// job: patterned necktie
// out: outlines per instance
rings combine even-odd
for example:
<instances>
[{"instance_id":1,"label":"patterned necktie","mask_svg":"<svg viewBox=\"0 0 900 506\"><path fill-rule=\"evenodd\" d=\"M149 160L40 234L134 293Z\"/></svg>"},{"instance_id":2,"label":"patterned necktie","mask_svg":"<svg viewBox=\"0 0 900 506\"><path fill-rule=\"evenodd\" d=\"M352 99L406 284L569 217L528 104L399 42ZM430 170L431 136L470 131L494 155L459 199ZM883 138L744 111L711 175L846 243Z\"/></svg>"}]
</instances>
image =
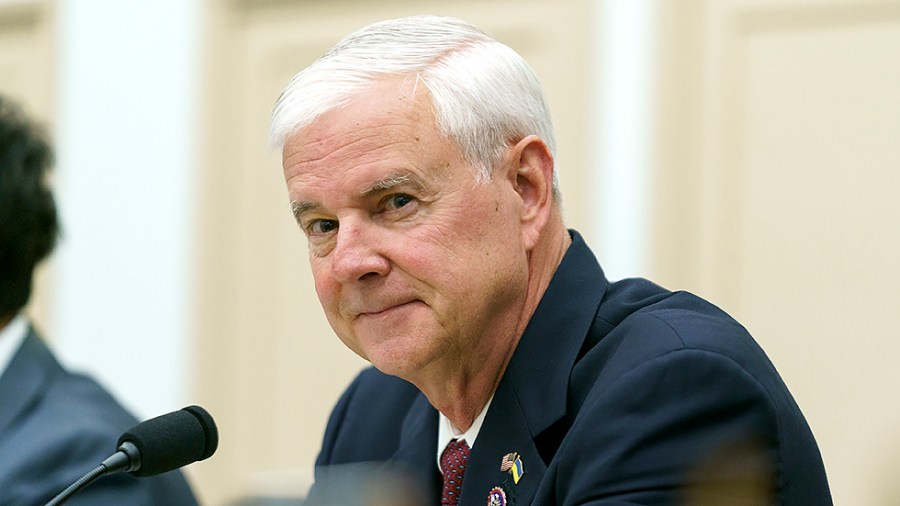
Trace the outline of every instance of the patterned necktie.
<instances>
[{"instance_id":1,"label":"patterned necktie","mask_svg":"<svg viewBox=\"0 0 900 506\"><path fill-rule=\"evenodd\" d=\"M461 491L464 473L469 455L470 449L465 441L452 440L444 450L441 456L441 467L443 475L443 487L441 505L449 505L454 506L459 504L459 498Z\"/></svg>"}]
</instances>

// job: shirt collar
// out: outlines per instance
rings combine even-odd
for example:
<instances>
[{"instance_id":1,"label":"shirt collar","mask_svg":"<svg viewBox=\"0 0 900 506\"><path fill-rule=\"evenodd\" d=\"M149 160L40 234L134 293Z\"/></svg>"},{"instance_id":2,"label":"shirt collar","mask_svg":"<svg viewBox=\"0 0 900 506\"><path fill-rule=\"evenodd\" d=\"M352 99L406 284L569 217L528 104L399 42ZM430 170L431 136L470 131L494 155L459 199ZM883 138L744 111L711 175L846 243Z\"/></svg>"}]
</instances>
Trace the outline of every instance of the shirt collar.
<instances>
[{"instance_id":1,"label":"shirt collar","mask_svg":"<svg viewBox=\"0 0 900 506\"><path fill-rule=\"evenodd\" d=\"M0 329L0 377L1 377L26 338L28 330L28 324L26 318L20 313L15 317L2 329Z\"/></svg>"},{"instance_id":2,"label":"shirt collar","mask_svg":"<svg viewBox=\"0 0 900 506\"><path fill-rule=\"evenodd\" d=\"M440 469L440 459L444 450L451 441L456 440L464 440L470 448L474 447L476 438L484 421L484 419L493 398L493 395L487 402L468 430L461 433L444 414L439 412L438 429L437 454L437 463L439 471Z\"/></svg>"}]
</instances>

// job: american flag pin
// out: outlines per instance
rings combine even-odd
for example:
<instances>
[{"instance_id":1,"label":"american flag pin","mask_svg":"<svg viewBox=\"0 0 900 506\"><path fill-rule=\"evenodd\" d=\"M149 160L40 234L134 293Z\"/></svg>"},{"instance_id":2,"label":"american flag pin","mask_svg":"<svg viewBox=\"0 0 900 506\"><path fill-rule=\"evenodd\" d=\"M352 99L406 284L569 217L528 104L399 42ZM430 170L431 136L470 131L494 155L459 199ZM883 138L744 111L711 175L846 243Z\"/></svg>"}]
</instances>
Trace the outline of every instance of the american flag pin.
<instances>
[{"instance_id":1,"label":"american flag pin","mask_svg":"<svg viewBox=\"0 0 900 506\"><path fill-rule=\"evenodd\" d=\"M502 457L500 470L503 472L508 472L512 475L514 483L517 485L525 471L521 457L516 452L512 452Z\"/></svg>"}]
</instances>

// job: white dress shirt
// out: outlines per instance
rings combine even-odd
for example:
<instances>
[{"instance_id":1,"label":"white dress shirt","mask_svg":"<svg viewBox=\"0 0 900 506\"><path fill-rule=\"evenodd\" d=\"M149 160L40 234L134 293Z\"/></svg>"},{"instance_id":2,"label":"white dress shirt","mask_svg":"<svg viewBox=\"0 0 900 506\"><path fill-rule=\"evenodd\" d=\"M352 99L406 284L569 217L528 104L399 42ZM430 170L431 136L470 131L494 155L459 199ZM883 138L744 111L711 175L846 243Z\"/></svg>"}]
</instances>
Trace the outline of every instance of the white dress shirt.
<instances>
[{"instance_id":1,"label":"white dress shirt","mask_svg":"<svg viewBox=\"0 0 900 506\"><path fill-rule=\"evenodd\" d=\"M0 330L0 378L2 376L14 356L18 351L27 335L28 327L27 319L20 313L10 321L8 325Z\"/></svg>"},{"instance_id":2,"label":"white dress shirt","mask_svg":"<svg viewBox=\"0 0 900 506\"><path fill-rule=\"evenodd\" d=\"M474 447L475 441L482 425L486 414L493 398L493 395L487 402L480 413L473 422L471 427L467 431L462 432L456 427L452 423L446 416L439 412L438 431L437 458L438 469L442 472L440 461L442 453L449 443L454 440L460 440L465 441L470 448Z\"/></svg>"}]
</instances>

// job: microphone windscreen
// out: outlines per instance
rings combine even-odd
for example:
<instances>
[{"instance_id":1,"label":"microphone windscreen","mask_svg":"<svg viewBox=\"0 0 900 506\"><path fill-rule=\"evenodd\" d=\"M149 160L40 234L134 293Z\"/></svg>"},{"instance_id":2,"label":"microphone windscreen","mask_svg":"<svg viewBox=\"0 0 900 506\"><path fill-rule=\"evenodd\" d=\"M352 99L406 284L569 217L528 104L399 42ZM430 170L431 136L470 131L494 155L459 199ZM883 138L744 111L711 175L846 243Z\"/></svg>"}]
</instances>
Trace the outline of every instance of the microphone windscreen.
<instances>
[{"instance_id":1,"label":"microphone windscreen","mask_svg":"<svg viewBox=\"0 0 900 506\"><path fill-rule=\"evenodd\" d=\"M214 454L217 448L218 442L218 434L217 427L211 415L203 408L196 405L184 407L182 411L186 411L194 415L204 432L204 436L205 446L202 455L198 460L204 460Z\"/></svg>"},{"instance_id":2,"label":"microphone windscreen","mask_svg":"<svg viewBox=\"0 0 900 506\"><path fill-rule=\"evenodd\" d=\"M141 465L139 469L129 473L135 476L151 476L173 470L199 460L204 460L213 454L217 448L218 438L217 428L210 414L198 405L189 407L145 421L133 427L121 436L117 444L121 446L124 442L132 442L140 453Z\"/></svg>"}]
</instances>

